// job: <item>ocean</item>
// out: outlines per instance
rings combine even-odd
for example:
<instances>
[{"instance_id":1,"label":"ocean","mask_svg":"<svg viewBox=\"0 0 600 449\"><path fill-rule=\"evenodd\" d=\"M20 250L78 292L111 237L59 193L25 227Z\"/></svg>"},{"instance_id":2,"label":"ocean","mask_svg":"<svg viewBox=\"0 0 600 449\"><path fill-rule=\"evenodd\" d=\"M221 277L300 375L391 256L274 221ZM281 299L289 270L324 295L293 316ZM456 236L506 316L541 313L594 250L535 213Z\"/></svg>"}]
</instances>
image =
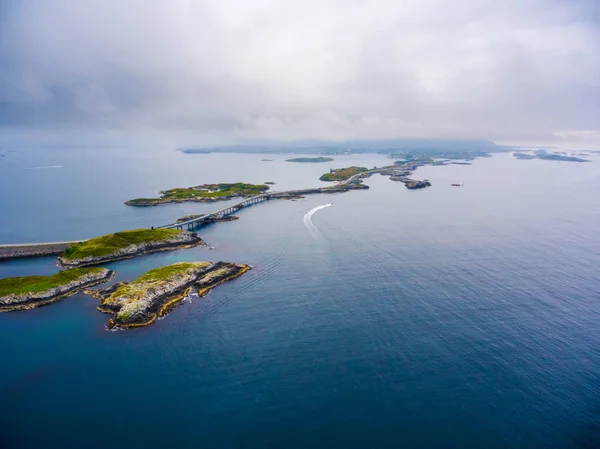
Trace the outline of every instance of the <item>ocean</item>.
<instances>
[{"instance_id":1,"label":"ocean","mask_svg":"<svg viewBox=\"0 0 600 449\"><path fill-rule=\"evenodd\" d=\"M240 220L210 225L198 231L214 250L203 247L160 253L106 265L117 272L116 281L133 279L152 268L184 260L221 260L251 264L254 270L200 298L192 296L162 320L147 328L112 332L104 327L109 316L96 310L97 299L79 294L35 310L0 314L0 448L308 448L599 448L600 438L600 156L591 154L592 164L516 159L504 152L466 165L418 168L413 177L432 181L432 187L414 192L378 174L364 181L371 189L310 197L299 201L273 200L239 212ZM130 198L154 196L161 189L215 182L275 182L274 191L319 186L318 176L332 168L356 165L369 167L389 164L391 160L376 154L336 156L334 162L315 164L287 163L288 155L242 154L186 154L162 148L3 149L0 167L0 243L75 240L120 230L166 224L185 214L207 212L226 204L180 204L138 209L122 204ZM57 270L54 257L0 262L0 277L51 273Z\"/></svg>"}]
</instances>

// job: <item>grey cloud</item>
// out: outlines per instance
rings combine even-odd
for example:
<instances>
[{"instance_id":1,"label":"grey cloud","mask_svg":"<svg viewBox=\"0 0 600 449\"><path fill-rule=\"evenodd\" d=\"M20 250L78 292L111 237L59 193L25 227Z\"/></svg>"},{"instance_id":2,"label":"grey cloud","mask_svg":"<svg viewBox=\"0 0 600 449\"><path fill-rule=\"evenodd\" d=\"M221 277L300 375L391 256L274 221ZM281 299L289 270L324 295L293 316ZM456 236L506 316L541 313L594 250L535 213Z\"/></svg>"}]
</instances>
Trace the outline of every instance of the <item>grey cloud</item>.
<instances>
[{"instance_id":1,"label":"grey cloud","mask_svg":"<svg viewBox=\"0 0 600 449\"><path fill-rule=\"evenodd\" d=\"M600 143L600 10L595 0L471 0L369 1L313 0L297 1L249 0L245 2L215 1L69 0L0 0L0 124L11 126L77 127L87 125L112 129L154 128L169 133L209 135L217 139L335 139L421 137L487 138L502 141L577 141Z\"/></svg>"}]
</instances>

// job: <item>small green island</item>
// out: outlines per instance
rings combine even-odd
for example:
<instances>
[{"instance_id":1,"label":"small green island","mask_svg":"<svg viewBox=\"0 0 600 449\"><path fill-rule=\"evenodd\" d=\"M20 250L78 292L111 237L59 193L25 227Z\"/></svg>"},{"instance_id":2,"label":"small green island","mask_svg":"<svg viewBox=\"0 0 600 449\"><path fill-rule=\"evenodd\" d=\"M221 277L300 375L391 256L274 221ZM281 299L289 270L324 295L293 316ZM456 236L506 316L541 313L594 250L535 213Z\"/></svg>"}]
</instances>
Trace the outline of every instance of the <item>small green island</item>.
<instances>
[{"instance_id":1,"label":"small green island","mask_svg":"<svg viewBox=\"0 0 600 449\"><path fill-rule=\"evenodd\" d=\"M322 181L326 181L330 182L335 181L344 181L360 173L370 171L365 167L360 167L352 166L346 168L334 169L330 170L330 173L323 174L319 179Z\"/></svg>"},{"instance_id":2,"label":"small green island","mask_svg":"<svg viewBox=\"0 0 600 449\"><path fill-rule=\"evenodd\" d=\"M52 303L62 298L75 294L83 289L107 282L113 277L114 272L104 268L76 268L59 272L49 276L29 276L0 279L0 311L12 311L29 309Z\"/></svg>"},{"instance_id":3,"label":"small green island","mask_svg":"<svg viewBox=\"0 0 600 449\"><path fill-rule=\"evenodd\" d=\"M118 283L106 289L97 290L87 292L100 300L99 310L114 315L108 322L108 327L130 328L150 325L160 317L164 316L186 297L190 294L192 287L195 287L199 296L203 296L219 284L237 278L252 268L248 265L223 262L181 262L151 270L136 280L130 283Z\"/></svg>"},{"instance_id":4,"label":"small green island","mask_svg":"<svg viewBox=\"0 0 600 449\"><path fill-rule=\"evenodd\" d=\"M69 246L58 258L59 265L68 268L95 265L135 257L139 255L153 252L191 247L206 243L195 233L173 229L140 229L119 232L98 237Z\"/></svg>"},{"instance_id":5,"label":"small green island","mask_svg":"<svg viewBox=\"0 0 600 449\"><path fill-rule=\"evenodd\" d=\"M239 197L250 197L258 195L269 190L269 186L265 184L252 184L237 182L239 183L232 183L206 184L185 188L176 188L159 192L162 195L158 198L139 198L131 200L125 202L126 205L142 207L181 202L209 202L227 200Z\"/></svg>"},{"instance_id":6,"label":"small green island","mask_svg":"<svg viewBox=\"0 0 600 449\"><path fill-rule=\"evenodd\" d=\"M299 158L295 158L286 160L286 162L311 163L315 163L330 162L334 160L333 158L325 157L297 157Z\"/></svg>"}]
</instances>

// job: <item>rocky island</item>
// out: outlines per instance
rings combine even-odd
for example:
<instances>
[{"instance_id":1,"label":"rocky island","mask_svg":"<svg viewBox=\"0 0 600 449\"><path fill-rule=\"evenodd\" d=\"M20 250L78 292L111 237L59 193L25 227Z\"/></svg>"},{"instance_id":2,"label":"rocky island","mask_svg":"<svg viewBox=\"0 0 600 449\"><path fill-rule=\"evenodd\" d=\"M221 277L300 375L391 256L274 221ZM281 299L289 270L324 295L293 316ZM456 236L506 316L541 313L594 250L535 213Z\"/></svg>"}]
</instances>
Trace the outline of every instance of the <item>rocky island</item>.
<instances>
[{"instance_id":1,"label":"rocky island","mask_svg":"<svg viewBox=\"0 0 600 449\"><path fill-rule=\"evenodd\" d=\"M391 176L389 180L395 181L399 181L404 183L406 188L413 190L418 189L426 188L431 186L431 182L427 180L415 180L402 176Z\"/></svg>"},{"instance_id":2,"label":"rocky island","mask_svg":"<svg viewBox=\"0 0 600 449\"><path fill-rule=\"evenodd\" d=\"M109 320L108 327L130 328L150 325L166 314L183 299L188 296L192 287L196 288L199 296L203 296L210 290L221 283L237 278L252 268L248 265L220 262L180 262L175 264L151 270L136 280L130 283L118 283L106 289L88 292L100 300L99 310L104 312L113 314L113 318Z\"/></svg>"},{"instance_id":3,"label":"rocky island","mask_svg":"<svg viewBox=\"0 0 600 449\"><path fill-rule=\"evenodd\" d=\"M139 198L126 201L125 205L142 207L147 206L154 206L164 204L182 202L210 202L226 200L241 197L250 197L258 195L269 190L269 186L264 184L249 184L248 183L230 183L206 184L184 188L176 188L159 192L162 195L158 198Z\"/></svg>"},{"instance_id":4,"label":"rocky island","mask_svg":"<svg viewBox=\"0 0 600 449\"><path fill-rule=\"evenodd\" d=\"M286 160L286 162L311 163L316 163L329 162L334 160L333 158L325 157L297 157L299 158L295 158Z\"/></svg>"},{"instance_id":5,"label":"rocky island","mask_svg":"<svg viewBox=\"0 0 600 449\"><path fill-rule=\"evenodd\" d=\"M52 303L60 299L74 294L83 289L107 282L113 277L114 272L104 268L78 268L59 272L50 276L31 276L0 279L0 312L29 309Z\"/></svg>"},{"instance_id":6,"label":"rocky island","mask_svg":"<svg viewBox=\"0 0 600 449\"><path fill-rule=\"evenodd\" d=\"M172 229L140 229L119 232L99 237L69 246L57 259L60 265L66 268L96 265L108 262L130 258L153 252L191 247L206 243L195 233Z\"/></svg>"},{"instance_id":7,"label":"rocky island","mask_svg":"<svg viewBox=\"0 0 600 449\"><path fill-rule=\"evenodd\" d=\"M329 173L323 174L319 179L322 181L326 181L330 182L337 181L344 181L360 173L367 172L370 170L365 167L359 167L354 166L350 167L336 169L331 169Z\"/></svg>"}]
</instances>

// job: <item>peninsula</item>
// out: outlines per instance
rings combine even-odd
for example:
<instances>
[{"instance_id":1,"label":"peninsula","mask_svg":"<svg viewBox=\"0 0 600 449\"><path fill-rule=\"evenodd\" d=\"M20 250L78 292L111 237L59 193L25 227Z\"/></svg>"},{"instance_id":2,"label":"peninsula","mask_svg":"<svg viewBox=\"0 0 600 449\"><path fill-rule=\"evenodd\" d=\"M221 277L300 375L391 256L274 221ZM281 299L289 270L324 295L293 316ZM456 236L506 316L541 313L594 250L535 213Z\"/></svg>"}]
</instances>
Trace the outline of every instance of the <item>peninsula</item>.
<instances>
[{"instance_id":1,"label":"peninsula","mask_svg":"<svg viewBox=\"0 0 600 449\"><path fill-rule=\"evenodd\" d=\"M107 282L113 277L114 272L104 268L78 268L59 272L49 276L31 276L0 279L0 312L29 309L52 303L60 299L74 294L83 289Z\"/></svg>"},{"instance_id":2,"label":"peninsula","mask_svg":"<svg viewBox=\"0 0 600 449\"><path fill-rule=\"evenodd\" d=\"M192 287L195 286L199 296L203 296L210 290L221 283L237 278L252 268L248 265L223 262L180 262L175 264L151 270L136 280L130 283L118 283L106 289L87 292L100 300L99 311L113 314L113 318L108 321L108 327L130 328L149 325L153 323L160 317L164 316L186 297L190 294Z\"/></svg>"},{"instance_id":3,"label":"peninsula","mask_svg":"<svg viewBox=\"0 0 600 449\"><path fill-rule=\"evenodd\" d=\"M102 236L69 246L58 258L59 265L68 268L95 265L134 257L144 254L160 251L187 248L206 243L195 233L173 229L140 229L119 232Z\"/></svg>"},{"instance_id":4,"label":"peninsula","mask_svg":"<svg viewBox=\"0 0 600 449\"><path fill-rule=\"evenodd\" d=\"M124 202L127 206L154 206L164 204L182 202L210 202L226 200L241 197L250 197L258 195L269 190L269 186L265 184L250 184L238 182L234 183L205 184L186 188L176 188L159 192L162 195L158 198L138 198Z\"/></svg>"},{"instance_id":5,"label":"peninsula","mask_svg":"<svg viewBox=\"0 0 600 449\"><path fill-rule=\"evenodd\" d=\"M297 157L299 158L295 158L286 160L286 162L311 163L330 162L334 160L333 158L325 157Z\"/></svg>"}]
</instances>

